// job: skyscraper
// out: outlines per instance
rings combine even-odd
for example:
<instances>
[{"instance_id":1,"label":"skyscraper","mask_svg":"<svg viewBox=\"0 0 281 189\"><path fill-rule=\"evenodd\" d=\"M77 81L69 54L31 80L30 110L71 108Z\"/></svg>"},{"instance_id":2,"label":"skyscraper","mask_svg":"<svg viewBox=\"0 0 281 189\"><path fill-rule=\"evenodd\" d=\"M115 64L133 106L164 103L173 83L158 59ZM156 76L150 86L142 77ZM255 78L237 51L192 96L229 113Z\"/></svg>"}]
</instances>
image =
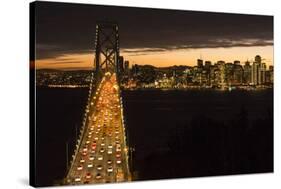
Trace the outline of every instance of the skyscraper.
<instances>
[{"instance_id":1,"label":"skyscraper","mask_svg":"<svg viewBox=\"0 0 281 189\"><path fill-rule=\"evenodd\" d=\"M274 67L273 66L269 66L269 73L270 77L269 75L270 79L270 83L273 83L274 81L273 82L274 78L274 72L273 74L274 70Z\"/></svg>"},{"instance_id":2,"label":"skyscraper","mask_svg":"<svg viewBox=\"0 0 281 189\"><path fill-rule=\"evenodd\" d=\"M236 60L234 61L234 65L237 65L235 66L240 65L240 61Z\"/></svg>"},{"instance_id":3,"label":"skyscraper","mask_svg":"<svg viewBox=\"0 0 281 189\"><path fill-rule=\"evenodd\" d=\"M220 72L220 84L222 88L224 88L226 84L225 79L225 62L223 61L218 61L218 64L217 62Z\"/></svg>"},{"instance_id":4,"label":"skyscraper","mask_svg":"<svg viewBox=\"0 0 281 189\"><path fill-rule=\"evenodd\" d=\"M204 70L205 68L206 73L207 85L210 86L211 84L211 77L210 70L212 65L211 61L205 61Z\"/></svg>"},{"instance_id":5,"label":"skyscraper","mask_svg":"<svg viewBox=\"0 0 281 189\"><path fill-rule=\"evenodd\" d=\"M261 63L261 56L260 55L256 55L255 58L255 62L260 63Z\"/></svg>"},{"instance_id":6,"label":"skyscraper","mask_svg":"<svg viewBox=\"0 0 281 189\"><path fill-rule=\"evenodd\" d=\"M133 76L137 76L139 71L139 67L138 64L134 64L136 65L132 65L132 68Z\"/></svg>"},{"instance_id":7,"label":"skyscraper","mask_svg":"<svg viewBox=\"0 0 281 189\"><path fill-rule=\"evenodd\" d=\"M253 85L257 85L258 83L258 74L259 66L257 62L253 62L252 66L251 75L251 82Z\"/></svg>"},{"instance_id":8,"label":"skyscraper","mask_svg":"<svg viewBox=\"0 0 281 189\"><path fill-rule=\"evenodd\" d=\"M238 65L236 61L236 63L234 62L233 77L233 83L237 85L241 85L243 81L243 68L240 64L240 61Z\"/></svg>"},{"instance_id":9,"label":"skyscraper","mask_svg":"<svg viewBox=\"0 0 281 189\"><path fill-rule=\"evenodd\" d=\"M228 63L226 63L225 66L225 82L229 84L232 84L233 82L234 66L234 64L230 62Z\"/></svg>"},{"instance_id":10,"label":"skyscraper","mask_svg":"<svg viewBox=\"0 0 281 189\"><path fill-rule=\"evenodd\" d=\"M197 59L197 67L199 68L203 68L203 60L201 59Z\"/></svg>"},{"instance_id":11,"label":"skyscraper","mask_svg":"<svg viewBox=\"0 0 281 189\"><path fill-rule=\"evenodd\" d=\"M251 78L252 80L251 75L251 69L252 69L249 61L246 61L244 66L243 79L244 81L243 82L247 84L250 84L251 82Z\"/></svg>"},{"instance_id":12,"label":"skyscraper","mask_svg":"<svg viewBox=\"0 0 281 189\"><path fill-rule=\"evenodd\" d=\"M265 84L266 80L266 64L264 63L262 63L260 69L260 84Z\"/></svg>"},{"instance_id":13,"label":"skyscraper","mask_svg":"<svg viewBox=\"0 0 281 189\"><path fill-rule=\"evenodd\" d=\"M208 71L209 70L212 64L211 61L205 61L205 67Z\"/></svg>"},{"instance_id":14,"label":"skyscraper","mask_svg":"<svg viewBox=\"0 0 281 189\"><path fill-rule=\"evenodd\" d=\"M124 70L127 75L129 72L129 61L127 59L124 63L125 65L124 66Z\"/></svg>"},{"instance_id":15,"label":"skyscraper","mask_svg":"<svg viewBox=\"0 0 281 189\"><path fill-rule=\"evenodd\" d=\"M251 78L251 82L253 85L257 85L261 84L261 57L258 55L255 56L255 61L253 62L251 76L252 80Z\"/></svg>"}]
</instances>

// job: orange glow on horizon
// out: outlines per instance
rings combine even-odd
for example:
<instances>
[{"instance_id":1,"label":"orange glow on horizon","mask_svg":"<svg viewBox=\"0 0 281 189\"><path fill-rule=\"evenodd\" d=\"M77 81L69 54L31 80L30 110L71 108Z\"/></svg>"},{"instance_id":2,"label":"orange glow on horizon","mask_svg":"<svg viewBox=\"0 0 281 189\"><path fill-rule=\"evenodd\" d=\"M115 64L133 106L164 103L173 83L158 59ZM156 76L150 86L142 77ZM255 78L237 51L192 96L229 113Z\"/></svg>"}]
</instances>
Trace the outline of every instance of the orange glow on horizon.
<instances>
[{"instance_id":1,"label":"orange glow on horizon","mask_svg":"<svg viewBox=\"0 0 281 189\"><path fill-rule=\"evenodd\" d=\"M36 70L37 69L64 69L68 70L83 69L89 69L94 66L93 65L94 61L94 57L92 53L90 54L82 53L84 54L65 54L55 58L40 59L35 61Z\"/></svg>"},{"instance_id":2,"label":"orange glow on horizon","mask_svg":"<svg viewBox=\"0 0 281 189\"><path fill-rule=\"evenodd\" d=\"M146 64L152 65L158 67L163 67L177 65L185 65L192 66L196 65L197 59L201 57L204 61L208 60L214 63L220 60L224 60L226 62L232 62L235 60L240 60L242 64L247 60L252 61L256 55L260 55L264 60L267 65L273 65L273 46L266 46L262 47L244 47L222 48L197 49L181 50L177 50L158 52L151 52L139 54L133 53L126 53L121 50L121 54L125 60L129 60L130 66L133 64L145 65ZM84 53L82 54L67 54L54 58L43 59L37 60L35 62L36 69L41 69L45 68L50 69L61 69L65 70L86 69L90 69L93 67L94 57L93 53Z\"/></svg>"}]
</instances>

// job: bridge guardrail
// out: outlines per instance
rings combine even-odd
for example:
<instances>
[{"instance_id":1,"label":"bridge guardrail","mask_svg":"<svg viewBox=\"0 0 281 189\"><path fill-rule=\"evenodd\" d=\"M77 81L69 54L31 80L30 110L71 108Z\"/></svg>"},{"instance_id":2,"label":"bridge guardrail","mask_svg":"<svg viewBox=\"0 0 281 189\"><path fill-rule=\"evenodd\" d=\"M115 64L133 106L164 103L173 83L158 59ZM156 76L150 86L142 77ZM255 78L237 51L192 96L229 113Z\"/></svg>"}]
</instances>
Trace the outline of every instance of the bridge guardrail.
<instances>
[{"instance_id":1,"label":"bridge guardrail","mask_svg":"<svg viewBox=\"0 0 281 189\"><path fill-rule=\"evenodd\" d=\"M87 119L90 112L91 111L87 111L91 105L91 102L93 98L93 95L95 95L98 87L101 81L100 77L98 75L97 78L95 81L95 85L93 87L93 79L94 77L92 72L91 84L90 82L90 84L88 98L86 107L84 113L83 124L81 128L79 138L76 142L78 141L78 144L74 145L76 146L74 153L74 155L72 155L72 158L70 162L70 167L67 171L67 174L65 178L66 180L63 182L67 183L67 179L69 178L69 175L73 167L73 161L74 163L77 157L78 152L81 146L83 137L85 136L85 129L88 124L89 120ZM93 103L94 106L96 103L96 98Z\"/></svg>"}]
</instances>

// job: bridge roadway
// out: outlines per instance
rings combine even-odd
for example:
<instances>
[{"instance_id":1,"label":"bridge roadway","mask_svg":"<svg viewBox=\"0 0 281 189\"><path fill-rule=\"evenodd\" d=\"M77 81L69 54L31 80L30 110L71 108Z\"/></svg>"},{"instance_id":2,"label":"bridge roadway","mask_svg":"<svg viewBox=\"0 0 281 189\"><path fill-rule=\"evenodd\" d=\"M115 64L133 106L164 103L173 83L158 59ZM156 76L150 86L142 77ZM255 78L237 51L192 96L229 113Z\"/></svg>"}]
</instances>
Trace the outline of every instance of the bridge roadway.
<instances>
[{"instance_id":1,"label":"bridge roadway","mask_svg":"<svg viewBox=\"0 0 281 189\"><path fill-rule=\"evenodd\" d=\"M131 176L129 171L128 160L128 147L126 146L125 131L122 119L122 108L120 100L120 93L115 74L110 75L106 74L99 85L95 95L92 96L88 117L88 123L85 128L80 145L67 175L66 182L69 184L98 183L129 181Z\"/></svg>"}]
</instances>

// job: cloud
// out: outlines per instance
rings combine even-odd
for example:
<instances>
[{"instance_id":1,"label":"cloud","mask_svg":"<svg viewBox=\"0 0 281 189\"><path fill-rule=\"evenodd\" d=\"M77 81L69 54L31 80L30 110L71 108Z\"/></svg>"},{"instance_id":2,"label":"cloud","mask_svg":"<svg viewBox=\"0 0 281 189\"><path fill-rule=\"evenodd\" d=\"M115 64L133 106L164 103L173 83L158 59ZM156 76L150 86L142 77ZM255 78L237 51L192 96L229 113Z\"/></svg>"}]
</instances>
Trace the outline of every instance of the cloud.
<instances>
[{"instance_id":1,"label":"cloud","mask_svg":"<svg viewBox=\"0 0 281 189\"><path fill-rule=\"evenodd\" d=\"M118 22L119 27L120 45L121 51L137 56L152 53L158 53L175 50L186 49L184 50L203 48L222 48L241 47L264 46L273 45L273 16L263 16L236 14L210 13L206 12L186 11L179 11L155 9L129 8L122 7L100 6L83 5L75 4L75 5L59 3L38 2L37 20L36 29L36 59L56 58L65 54L73 54L94 53L95 25L99 20L111 20L111 18Z\"/></svg>"},{"instance_id":2,"label":"cloud","mask_svg":"<svg viewBox=\"0 0 281 189\"><path fill-rule=\"evenodd\" d=\"M137 56L148 55L152 53L163 53L168 51L181 50L201 49L202 48L223 48L244 47L254 47L269 46L273 46L273 43L274 44L272 40L250 39L233 40L225 38L221 38L223 39L213 39L207 40L203 43L186 44L184 45L163 46L156 48L147 48L149 47L143 48L142 48L121 49L122 54L123 53L129 54L131 56Z\"/></svg>"},{"instance_id":3,"label":"cloud","mask_svg":"<svg viewBox=\"0 0 281 189\"><path fill-rule=\"evenodd\" d=\"M67 60L69 60L69 58L62 58L63 56L71 54L87 54L92 53L95 51L92 49L84 49L83 46L80 50L80 48L76 48L69 46L65 45L51 44L40 44L36 45L36 52L35 50L36 55L36 59L38 60L42 59L55 58L62 61Z\"/></svg>"},{"instance_id":4,"label":"cloud","mask_svg":"<svg viewBox=\"0 0 281 189\"><path fill-rule=\"evenodd\" d=\"M153 53L163 53L168 51L181 50L188 50L204 48L221 48L244 47L254 47L269 46L273 46L274 44L273 40L267 39L259 39L247 38L243 39L219 38L209 39L202 41L194 39L189 41L185 43L174 44L168 41L166 45L161 43L161 44L156 43L144 47L140 46L139 48L121 48L121 53L131 54L129 56L136 56L147 55ZM59 61L66 61L72 59L66 58L60 58L63 56L70 54L87 54L94 53L94 49L73 49L70 47L54 45L38 45L37 48L37 59L55 58ZM74 61L69 61L70 64Z\"/></svg>"}]
</instances>

